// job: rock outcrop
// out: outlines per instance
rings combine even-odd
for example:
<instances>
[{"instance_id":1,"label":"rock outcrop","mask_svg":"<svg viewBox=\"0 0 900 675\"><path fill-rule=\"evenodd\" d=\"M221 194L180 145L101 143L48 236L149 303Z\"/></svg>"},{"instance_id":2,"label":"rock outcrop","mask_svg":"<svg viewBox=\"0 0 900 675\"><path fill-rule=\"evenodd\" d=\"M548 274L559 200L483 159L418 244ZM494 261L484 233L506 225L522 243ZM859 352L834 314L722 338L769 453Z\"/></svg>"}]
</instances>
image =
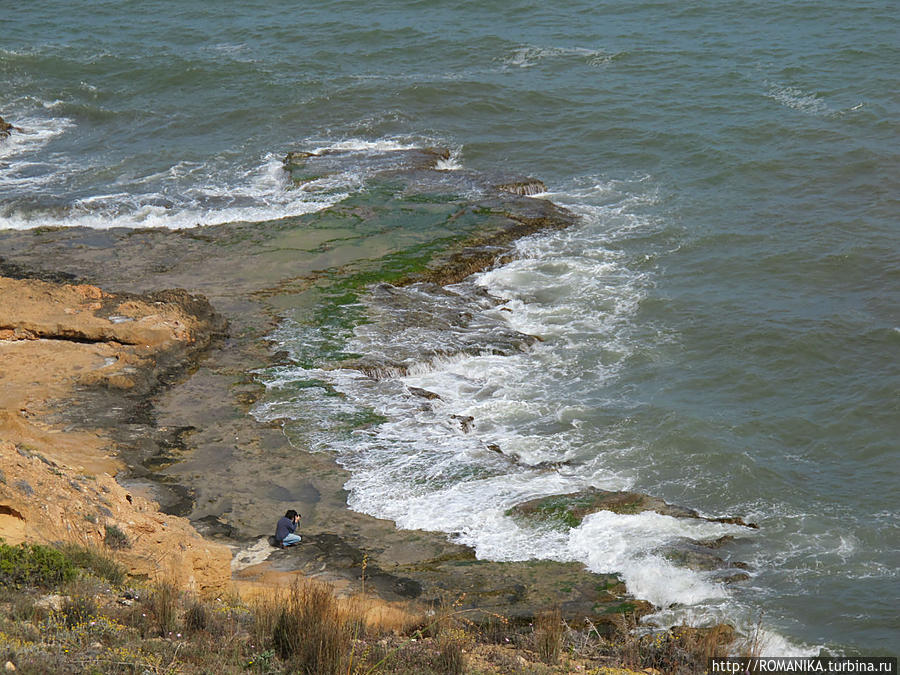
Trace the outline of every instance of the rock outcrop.
<instances>
[{"instance_id":1,"label":"rock outcrop","mask_svg":"<svg viewBox=\"0 0 900 675\"><path fill-rule=\"evenodd\" d=\"M534 518L570 527L577 527L586 515L605 510L620 514L635 514L647 511L651 511L667 516L700 519L713 522L738 525L755 529L757 525L745 522L739 517L710 518L702 516L695 510L670 504L659 498L637 492L608 491L592 488L575 493L543 497L517 504L507 511L507 515L520 518Z\"/></svg>"},{"instance_id":2,"label":"rock outcrop","mask_svg":"<svg viewBox=\"0 0 900 675\"><path fill-rule=\"evenodd\" d=\"M205 300L177 290L142 296L108 294L96 286L56 284L38 281L0 278L0 535L9 543L63 541L118 548L117 557L136 575L163 577L204 592L223 589L230 579L230 549L202 539L187 520L162 514L151 499L120 486L113 477L123 468L113 443L103 430L70 423L62 429L55 412L81 388L102 387L123 396L151 392L163 375L184 366L223 329L223 324Z\"/></svg>"}]
</instances>

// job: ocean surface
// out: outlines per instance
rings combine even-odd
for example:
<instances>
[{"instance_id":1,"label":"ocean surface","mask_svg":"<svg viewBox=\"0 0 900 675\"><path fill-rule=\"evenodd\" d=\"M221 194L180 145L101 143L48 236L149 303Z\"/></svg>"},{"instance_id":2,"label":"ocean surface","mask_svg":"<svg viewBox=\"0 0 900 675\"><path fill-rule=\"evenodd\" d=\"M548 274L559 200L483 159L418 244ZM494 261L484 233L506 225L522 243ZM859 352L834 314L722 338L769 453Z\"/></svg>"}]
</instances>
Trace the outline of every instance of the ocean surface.
<instances>
[{"instance_id":1,"label":"ocean surface","mask_svg":"<svg viewBox=\"0 0 900 675\"><path fill-rule=\"evenodd\" d=\"M760 633L766 653L896 654L900 629L898 448L900 439L900 21L895 2L873 0L746 0L498 2L234 2L136 0L78 3L50 0L20 4L0 17L0 115L25 130L0 143L0 229L51 225L189 228L201 224L267 220L316 211L366 189L365 171L347 173L326 190L290 189L280 161L287 150L332 147L368 150L439 145L454 151L445 170L511 171L544 179L548 198L580 215L577 227L520 240L515 261L463 282L460 293L480 286L504 300L503 309L485 302L483 320L544 338L526 353L433 358L376 380L303 362L303 353L321 337L288 316L273 338L294 354L299 366L264 375L273 395L254 412L259 417L293 417L310 447L331 451L350 472L350 507L395 520L399 527L437 530L476 547L479 557L508 560L536 557L581 561L593 571L621 573L633 593L660 606L655 623L729 621ZM524 530L503 513L518 500L591 487L643 491L711 515L741 515L761 526L739 543L735 556L751 564L751 579L727 587L669 562L657 549L673 537L739 534L734 526L604 512L565 532ZM365 354L449 339L411 329L398 334L368 324L339 337L349 350ZM350 433L329 427L327 419L370 410L381 423ZM401 395L411 385L440 394L430 411ZM344 394L340 399L290 384L317 378ZM468 435L446 422L450 412L476 419ZM515 463L491 459L485 445L497 444ZM312 409L325 421L313 429L303 419Z\"/></svg>"}]
</instances>

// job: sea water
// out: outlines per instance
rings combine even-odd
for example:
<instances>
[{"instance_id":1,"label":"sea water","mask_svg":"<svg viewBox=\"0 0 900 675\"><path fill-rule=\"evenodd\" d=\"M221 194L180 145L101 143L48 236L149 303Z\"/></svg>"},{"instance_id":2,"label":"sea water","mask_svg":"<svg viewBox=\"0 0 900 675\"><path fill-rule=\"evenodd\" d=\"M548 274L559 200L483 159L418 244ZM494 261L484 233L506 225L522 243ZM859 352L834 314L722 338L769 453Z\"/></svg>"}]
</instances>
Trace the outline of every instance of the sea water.
<instances>
[{"instance_id":1,"label":"sea water","mask_svg":"<svg viewBox=\"0 0 900 675\"><path fill-rule=\"evenodd\" d=\"M310 446L330 450L351 472L349 505L409 527L443 531L493 560L551 557L622 575L632 592L660 606L656 623L726 621L762 628L769 654L841 651L895 655L898 632L898 440L900 436L900 235L898 231L900 30L895 3L884 1L505 2L233 3L158 0L74 3L51 0L20 5L0 18L0 115L25 130L0 143L0 229L62 225L182 228L235 221L260 221L320 210L365 187L365 172L351 172L323 190L289 190L280 160L286 150L334 147L360 151L438 145L454 150L444 167L531 174L546 181L548 198L580 215L577 227L519 241L514 262L467 280L457 291L484 288L504 302L478 308L484 320L543 338L534 348L515 354L460 353L373 380L353 371L298 368L267 377L273 392L292 380L321 375L345 397L280 397L255 411L260 418L331 405L376 411L385 421L349 436L324 428L306 430ZM597 513L571 531L526 532L504 514L516 501L590 487L639 490L711 515L738 514L761 525L735 552L752 565L750 580L727 587L670 563L657 551L674 537L708 538L736 532L735 527L646 514ZM394 349L396 344L371 326L345 335L348 346L362 352ZM310 336L288 320L273 337L300 353ZM411 385L441 396L428 410L405 395ZM446 422L449 413L475 418L469 434ZM420 346L435 337L411 330L400 337Z\"/></svg>"}]
</instances>

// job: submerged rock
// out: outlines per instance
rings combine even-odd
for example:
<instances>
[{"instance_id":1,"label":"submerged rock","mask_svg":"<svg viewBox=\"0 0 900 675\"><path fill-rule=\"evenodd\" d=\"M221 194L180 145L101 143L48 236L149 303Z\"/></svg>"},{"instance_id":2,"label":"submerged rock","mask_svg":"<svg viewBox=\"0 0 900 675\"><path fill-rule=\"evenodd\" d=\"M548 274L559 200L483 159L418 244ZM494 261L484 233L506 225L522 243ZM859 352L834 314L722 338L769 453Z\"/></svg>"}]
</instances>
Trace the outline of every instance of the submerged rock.
<instances>
[{"instance_id":1,"label":"submerged rock","mask_svg":"<svg viewBox=\"0 0 900 675\"><path fill-rule=\"evenodd\" d=\"M302 151L293 151L286 154L284 161L284 167L294 185L301 185L339 174L363 172L373 174L385 171L435 169L440 161L449 159L450 154L449 150L438 148L389 148L381 149L348 147L323 149L314 152Z\"/></svg>"},{"instance_id":2,"label":"submerged rock","mask_svg":"<svg viewBox=\"0 0 900 675\"><path fill-rule=\"evenodd\" d=\"M750 575L745 571L748 567L747 563L725 560L713 551L732 541L734 537L724 537L711 543L700 542L687 538L680 539L663 546L658 552L670 561L680 566L699 571L713 572L713 580L722 583L732 583L749 579Z\"/></svg>"},{"instance_id":3,"label":"submerged rock","mask_svg":"<svg viewBox=\"0 0 900 675\"><path fill-rule=\"evenodd\" d=\"M495 185L498 190L522 196L531 196L546 192L546 185L541 181L536 179L527 178L508 182Z\"/></svg>"},{"instance_id":4,"label":"submerged rock","mask_svg":"<svg viewBox=\"0 0 900 675\"><path fill-rule=\"evenodd\" d=\"M405 374L413 366L436 358L467 354L513 354L527 349L539 339L516 331L504 321L485 314L482 310L493 306L497 301L474 286L451 290L432 283L418 283L403 287L378 283L363 299L368 322L356 328L353 350L363 352L365 356L341 363L342 367L357 369L377 379L384 375ZM426 399L436 398L435 394L414 392Z\"/></svg>"}]
</instances>

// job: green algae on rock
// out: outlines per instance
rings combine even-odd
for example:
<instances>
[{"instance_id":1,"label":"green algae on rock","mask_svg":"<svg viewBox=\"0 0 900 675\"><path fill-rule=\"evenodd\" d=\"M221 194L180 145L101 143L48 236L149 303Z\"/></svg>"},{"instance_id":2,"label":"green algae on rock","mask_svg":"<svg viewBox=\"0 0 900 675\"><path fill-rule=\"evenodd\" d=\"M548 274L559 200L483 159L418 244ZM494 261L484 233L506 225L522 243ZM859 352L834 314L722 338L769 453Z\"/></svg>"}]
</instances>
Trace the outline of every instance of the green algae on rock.
<instances>
[{"instance_id":1,"label":"green algae on rock","mask_svg":"<svg viewBox=\"0 0 900 675\"><path fill-rule=\"evenodd\" d=\"M593 488L579 492L565 495L555 495L531 500L518 504L507 510L507 515L520 519L536 519L560 526L571 527L578 527L586 515L604 510L622 514L636 514L645 511L652 511L668 516L699 518L699 514L693 510L669 504L660 499L639 493L607 491Z\"/></svg>"},{"instance_id":2,"label":"green algae on rock","mask_svg":"<svg viewBox=\"0 0 900 675\"><path fill-rule=\"evenodd\" d=\"M541 520L558 526L571 527L578 527L585 516L600 511L609 511L620 514L636 514L647 511L652 511L663 515L681 518L694 518L718 523L739 525L753 529L758 529L754 523L746 523L741 517L729 517L709 518L702 516L695 510L670 504L659 498L640 493L621 491L607 491L592 487L582 491L563 495L553 495L523 502L514 506L507 510L507 515L520 520Z\"/></svg>"}]
</instances>

